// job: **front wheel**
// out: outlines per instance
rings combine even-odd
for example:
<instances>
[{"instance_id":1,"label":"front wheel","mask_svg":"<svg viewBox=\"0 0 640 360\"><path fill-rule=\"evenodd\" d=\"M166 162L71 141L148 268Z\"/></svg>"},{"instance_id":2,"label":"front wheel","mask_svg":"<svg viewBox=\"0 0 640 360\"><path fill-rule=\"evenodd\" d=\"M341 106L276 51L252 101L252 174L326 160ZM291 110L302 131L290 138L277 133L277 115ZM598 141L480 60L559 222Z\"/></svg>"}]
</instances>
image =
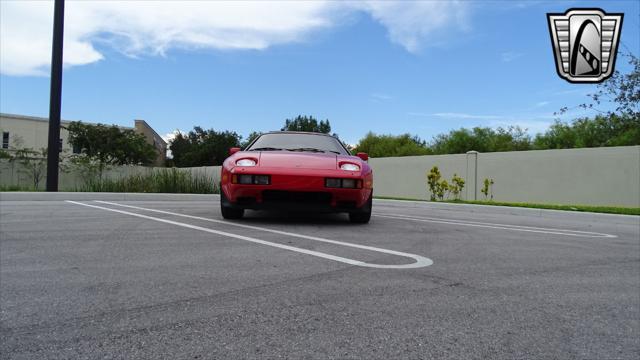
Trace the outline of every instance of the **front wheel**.
<instances>
[{"instance_id":1,"label":"front wheel","mask_svg":"<svg viewBox=\"0 0 640 360\"><path fill-rule=\"evenodd\" d=\"M371 217L372 209L372 193L370 197L364 206L357 212L353 212L349 213L349 218L351 223L355 223L364 224L369 222Z\"/></svg>"},{"instance_id":2,"label":"front wheel","mask_svg":"<svg viewBox=\"0 0 640 360\"><path fill-rule=\"evenodd\" d=\"M223 190L220 188L220 197L221 213L224 219L239 219L243 217L244 213L244 209L238 209L228 206L229 203Z\"/></svg>"}]
</instances>

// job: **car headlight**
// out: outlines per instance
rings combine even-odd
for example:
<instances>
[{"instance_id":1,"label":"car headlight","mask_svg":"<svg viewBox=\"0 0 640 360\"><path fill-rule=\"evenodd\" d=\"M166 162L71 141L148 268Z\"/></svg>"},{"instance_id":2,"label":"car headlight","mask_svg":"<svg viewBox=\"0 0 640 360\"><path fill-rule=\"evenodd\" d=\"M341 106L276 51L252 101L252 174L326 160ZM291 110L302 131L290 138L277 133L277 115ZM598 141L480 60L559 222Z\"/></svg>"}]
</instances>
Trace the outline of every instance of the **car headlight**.
<instances>
[{"instance_id":1,"label":"car headlight","mask_svg":"<svg viewBox=\"0 0 640 360\"><path fill-rule=\"evenodd\" d=\"M236 165L239 166L243 166L247 167L254 166L256 165L256 161L252 159L241 159L237 161L236 160Z\"/></svg>"},{"instance_id":2,"label":"car headlight","mask_svg":"<svg viewBox=\"0 0 640 360\"><path fill-rule=\"evenodd\" d=\"M350 163L344 163L340 165L340 169L342 170L349 171L359 171L360 169L360 167L358 165Z\"/></svg>"}]
</instances>

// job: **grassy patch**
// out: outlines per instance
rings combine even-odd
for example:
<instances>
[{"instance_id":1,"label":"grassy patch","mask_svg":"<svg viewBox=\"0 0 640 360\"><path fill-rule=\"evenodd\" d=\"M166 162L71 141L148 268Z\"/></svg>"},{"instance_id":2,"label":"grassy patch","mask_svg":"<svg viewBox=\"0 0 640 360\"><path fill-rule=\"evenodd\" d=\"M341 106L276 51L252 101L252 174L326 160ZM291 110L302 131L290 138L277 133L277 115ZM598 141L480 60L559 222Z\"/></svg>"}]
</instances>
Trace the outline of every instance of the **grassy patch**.
<instances>
[{"instance_id":1,"label":"grassy patch","mask_svg":"<svg viewBox=\"0 0 640 360\"><path fill-rule=\"evenodd\" d=\"M33 187L16 185L0 185L0 192L7 192L11 191L16 192L26 192L41 191L39 190L35 190Z\"/></svg>"},{"instance_id":2,"label":"grassy patch","mask_svg":"<svg viewBox=\"0 0 640 360\"><path fill-rule=\"evenodd\" d=\"M181 170L174 168L151 171L145 174L140 174L132 175L118 179L95 180L89 181L76 191L91 192L121 192L144 193L181 193L212 194L219 193L219 187L212 177L201 174L193 174L189 171Z\"/></svg>"},{"instance_id":3,"label":"grassy patch","mask_svg":"<svg viewBox=\"0 0 640 360\"><path fill-rule=\"evenodd\" d=\"M640 208L630 207L591 206L583 205L566 205L544 204L520 203L501 202L489 201L460 201L443 201L443 203L474 204L478 205L501 206L531 208L559 210L569 211L584 212L605 213L631 215L640 215ZM431 202L427 200L395 197L376 196L377 199L384 199L403 200Z\"/></svg>"}]
</instances>

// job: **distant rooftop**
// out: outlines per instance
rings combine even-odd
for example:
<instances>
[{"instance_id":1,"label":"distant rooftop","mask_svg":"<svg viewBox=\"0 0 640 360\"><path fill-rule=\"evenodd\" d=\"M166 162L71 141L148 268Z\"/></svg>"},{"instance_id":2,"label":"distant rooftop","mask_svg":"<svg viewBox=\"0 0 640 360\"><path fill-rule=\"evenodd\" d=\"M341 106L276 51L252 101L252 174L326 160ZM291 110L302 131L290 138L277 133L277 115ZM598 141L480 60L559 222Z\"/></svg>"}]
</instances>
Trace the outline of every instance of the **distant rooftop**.
<instances>
[{"instance_id":1,"label":"distant rooftop","mask_svg":"<svg viewBox=\"0 0 640 360\"><path fill-rule=\"evenodd\" d=\"M48 118L32 116L14 114L4 113L0 113L0 117L17 119L26 120L32 121L49 122ZM87 124L98 124L98 123L82 121L83 120L69 120L61 119L61 122L65 123L69 123L74 121L78 121ZM115 125L118 127L124 129L134 129L131 127L123 126L119 125ZM111 125L109 124L103 124L106 125Z\"/></svg>"}]
</instances>

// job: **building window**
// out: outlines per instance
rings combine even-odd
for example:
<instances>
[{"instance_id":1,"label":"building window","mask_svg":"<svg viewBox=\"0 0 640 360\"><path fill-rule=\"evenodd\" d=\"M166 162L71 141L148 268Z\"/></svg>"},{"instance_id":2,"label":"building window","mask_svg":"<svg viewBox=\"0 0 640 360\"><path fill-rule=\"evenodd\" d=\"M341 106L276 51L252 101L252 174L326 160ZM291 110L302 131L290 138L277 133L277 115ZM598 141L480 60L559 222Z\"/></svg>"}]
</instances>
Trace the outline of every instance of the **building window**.
<instances>
[{"instance_id":1,"label":"building window","mask_svg":"<svg viewBox=\"0 0 640 360\"><path fill-rule=\"evenodd\" d=\"M81 147L77 145L73 145L73 149L72 150L73 154L80 154L81 152Z\"/></svg>"},{"instance_id":2,"label":"building window","mask_svg":"<svg viewBox=\"0 0 640 360\"><path fill-rule=\"evenodd\" d=\"M62 152L63 143L63 139L60 138L59 141L59 152Z\"/></svg>"},{"instance_id":3,"label":"building window","mask_svg":"<svg viewBox=\"0 0 640 360\"><path fill-rule=\"evenodd\" d=\"M2 148L4 149L8 149L9 147L9 132L3 132L2 137Z\"/></svg>"}]
</instances>

